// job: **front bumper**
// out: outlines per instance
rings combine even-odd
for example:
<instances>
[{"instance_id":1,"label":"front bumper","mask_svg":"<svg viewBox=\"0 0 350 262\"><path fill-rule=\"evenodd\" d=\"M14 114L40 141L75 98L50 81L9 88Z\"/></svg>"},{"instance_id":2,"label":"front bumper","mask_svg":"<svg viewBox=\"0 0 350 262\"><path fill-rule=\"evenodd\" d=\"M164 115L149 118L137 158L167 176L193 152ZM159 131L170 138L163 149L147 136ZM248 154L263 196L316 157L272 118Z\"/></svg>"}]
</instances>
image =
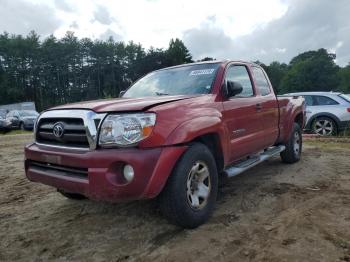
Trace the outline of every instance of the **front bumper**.
<instances>
[{"instance_id":1,"label":"front bumper","mask_svg":"<svg viewBox=\"0 0 350 262\"><path fill-rule=\"evenodd\" d=\"M35 182L40 182L71 193L78 193L86 196L91 199L112 202L117 202L127 200L150 198L157 196L165 185L166 181L178 159L186 149L186 146L176 146L148 149L129 148L127 149L99 149L92 151L80 151L67 149L53 148L40 145L34 143L25 148L25 171L28 179ZM134 169L135 175L133 180L129 183L124 179L122 171L125 164L131 165Z\"/></svg>"}]
</instances>

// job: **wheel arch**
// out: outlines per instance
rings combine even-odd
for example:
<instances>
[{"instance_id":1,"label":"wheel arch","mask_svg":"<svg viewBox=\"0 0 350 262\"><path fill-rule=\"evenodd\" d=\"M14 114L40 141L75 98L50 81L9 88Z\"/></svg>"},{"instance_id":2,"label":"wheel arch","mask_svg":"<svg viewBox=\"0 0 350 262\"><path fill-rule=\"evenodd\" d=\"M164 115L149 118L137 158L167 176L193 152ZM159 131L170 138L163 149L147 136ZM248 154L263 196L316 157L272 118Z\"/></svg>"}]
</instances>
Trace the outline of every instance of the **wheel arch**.
<instances>
[{"instance_id":1,"label":"wheel arch","mask_svg":"<svg viewBox=\"0 0 350 262\"><path fill-rule=\"evenodd\" d=\"M149 184L143 194L143 196L151 197L155 197L161 192L162 192L167 182L171 176L176 165L179 160L182 156L188 149L191 144L196 143L200 143L208 147L208 148L213 155L217 169L219 177L223 170L225 165L224 154L221 143L219 133L205 133L207 134L200 135L185 143L175 146L176 150L175 157L169 157L168 153L172 155L171 151L171 147L165 147L164 152L161 156L161 160L158 161L162 163L157 169L156 175L151 180ZM159 172L159 170L163 170L163 168L167 168L167 175L164 175L164 172ZM165 166L164 162L168 162Z\"/></svg>"},{"instance_id":2,"label":"wheel arch","mask_svg":"<svg viewBox=\"0 0 350 262\"><path fill-rule=\"evenodd\" d=\"M335 122L337 130L338 130L340 126L340 122L341 122L339 118L335 115L331 113L327 112L321 112L312 116L308 121L305 127L305 129L311 130L312 128L312 123L318 118L323 117L327 117L331 119Z\"/></svg>"},{"instance_id":3,"label":"wheel arch","mask_svg":"<svg viewBox=\"0 0 350 262\"><path fill-rule=\"evenodd\" d=\"M297 114L294 119L294 122L298 124L299 124L300 128L303 128L304 124L304 115L301 111L301 113Z\"/></svg>"},{"instance_id":4,"label":"wheel arch","mask_svg":"<svg viewBox=\"0 0 350 262\"><path fill-rule=\"evenodd\" d=\"M219 173L224 170L225 161L224 156L223 149L220 141L220 137L218 133L209 133L207 134L201 135L192 140L191 142L198 142L203 144L208 147L208 148L212 154L215 160L217 169Z\"/></svg>"}]
</instances>

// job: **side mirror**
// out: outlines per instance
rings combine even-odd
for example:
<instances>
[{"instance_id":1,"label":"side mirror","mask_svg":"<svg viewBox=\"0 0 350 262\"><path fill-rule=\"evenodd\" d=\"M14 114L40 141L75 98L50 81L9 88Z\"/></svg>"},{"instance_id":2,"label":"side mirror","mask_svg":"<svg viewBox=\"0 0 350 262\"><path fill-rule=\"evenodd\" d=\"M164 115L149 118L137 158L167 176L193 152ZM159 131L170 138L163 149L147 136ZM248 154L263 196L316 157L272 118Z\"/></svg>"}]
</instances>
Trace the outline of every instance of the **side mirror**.
<instances>
[{"instance_id":1,"label":"side mirror","mask_svg":"<svg viewBox=\"0 0 350 262\"><path fill-rule=\"evenodd\" d=\"M241 93L242 93L243 89L242 85L238 82L232 81L227 81L226 83L226 87L227 97L232 97Z\"/></svg>"},{"instance_id":2,"label":"side mirror","mask_svg":"<svg viewBox=\"0 0 350 262\"><path fill-rule=\"evenodd\" d=\"M122 97L124 95L126 91L120 91L119 96L120 97Z\"/></svg>"}]
</instances>

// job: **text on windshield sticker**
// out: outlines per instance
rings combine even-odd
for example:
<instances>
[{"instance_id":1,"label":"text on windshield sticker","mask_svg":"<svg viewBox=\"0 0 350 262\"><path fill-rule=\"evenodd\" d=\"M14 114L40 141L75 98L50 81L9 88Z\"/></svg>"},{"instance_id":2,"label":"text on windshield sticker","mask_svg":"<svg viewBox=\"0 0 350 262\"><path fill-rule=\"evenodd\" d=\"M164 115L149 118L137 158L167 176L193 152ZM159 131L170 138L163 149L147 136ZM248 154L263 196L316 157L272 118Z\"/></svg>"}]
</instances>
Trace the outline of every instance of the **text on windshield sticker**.
<instances>
[{"instance_id":1,"label":"text on windshield sticker","mask_svg":"<svg viewBox=\"0 0 350 262\"><path fill-rule=\"evenodd\" d=\"M203 69L201 70L195 70L191 71L189 75L191 76L204 75L209 75L213 73L215 69Z\"/></svg>"}]
</instances>

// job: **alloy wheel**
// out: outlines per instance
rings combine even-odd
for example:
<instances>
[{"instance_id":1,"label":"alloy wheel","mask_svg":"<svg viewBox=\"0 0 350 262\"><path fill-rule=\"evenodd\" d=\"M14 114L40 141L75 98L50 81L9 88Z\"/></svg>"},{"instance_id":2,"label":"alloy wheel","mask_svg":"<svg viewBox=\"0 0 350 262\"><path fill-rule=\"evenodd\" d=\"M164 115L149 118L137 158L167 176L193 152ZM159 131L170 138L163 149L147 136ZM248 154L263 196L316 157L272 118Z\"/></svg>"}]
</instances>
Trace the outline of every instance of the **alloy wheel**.
<instances>
[{"instance_id":1,"label":"alloy wheel","mask_svg":"<svg viewBox=\"0 0 350 262\"><path fill-rule=\"evenodd\" d=\"M210 174L208 166L202 161L196 161L189 172L187 182L187 199L189 204L191 208L196 209L201 209L205 207L209 198L211 189Z\"/></svg>"},{"instance_id":2,"label":"alloy wheel","mask_svg":"<svg viewBox=\"0 0 350 262\"><path fill-rule=\"evenodd\" d=\"M334 125L332 121L325 119L319 119L321 120L317 120L314 127L314 131L315 133L323 136L332 135L334 131Z\"/></svg>"}]
</instances>

